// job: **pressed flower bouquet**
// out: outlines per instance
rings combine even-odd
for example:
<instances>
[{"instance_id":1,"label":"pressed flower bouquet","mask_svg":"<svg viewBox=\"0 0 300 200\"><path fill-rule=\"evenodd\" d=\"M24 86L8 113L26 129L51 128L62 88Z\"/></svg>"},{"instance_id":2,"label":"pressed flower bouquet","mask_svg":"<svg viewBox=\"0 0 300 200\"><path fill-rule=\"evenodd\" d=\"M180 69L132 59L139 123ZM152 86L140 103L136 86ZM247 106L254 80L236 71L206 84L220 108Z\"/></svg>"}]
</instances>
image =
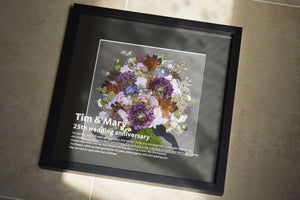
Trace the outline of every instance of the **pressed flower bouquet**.
<instances>
[{"instance_id":1,"label":"pressed flower bouquet","mask_svg":"<svg viewBox=\"0 0 300 200\"><path fill-rule=\"evenodd\" d=\"M124 133L131 132L135 134L144 136L146 137L133 137L134 145L142 146L165 145L158 136L164 137L164 134L172 134L181 135L189 128L189 115L191 115L193 108L193 104L200 101L191 98L191 88L193 80L188 77L182 76L182 72L190 70L187 66L185 62L176 63L164 55L155 55L141 54L132 56L132 51L127 52L124 50L120 53L127 57L126 61L121 62L120 60L115 58L112 66L109 71L102 71L106 77L100 86L95 89L102 93L101 97L96 101L99 109L99 117L103 122L110 120L117 122L123 122L114 124L113 128ZM158 127L164 127L162 128L158 134ZM162 129L166 133L161 133ZM147 140L142 139L147 138Z\"/></svg>"}]
</instances>

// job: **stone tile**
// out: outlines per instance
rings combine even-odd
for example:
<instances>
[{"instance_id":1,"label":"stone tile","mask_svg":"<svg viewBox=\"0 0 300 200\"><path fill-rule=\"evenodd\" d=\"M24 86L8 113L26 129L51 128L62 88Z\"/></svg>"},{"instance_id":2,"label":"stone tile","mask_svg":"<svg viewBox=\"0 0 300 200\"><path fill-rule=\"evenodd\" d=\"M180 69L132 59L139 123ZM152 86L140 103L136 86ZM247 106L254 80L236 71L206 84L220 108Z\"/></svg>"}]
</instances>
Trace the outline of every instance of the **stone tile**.
<instances>
[{"instance_id":1,"label":"stone tile","mask_svg":"<svg viewBox=\"0 0 300 200\"><path fill-rule=\"evenodd\" d=\"M91 187L92 177L80 175L43 170L38 167L38 162L42 145L47 118L49 108L62 46L69 8L73 3L73 1L37 1L11 1L1 4L0 11L0 88L1 92L0 99L0 119L1 123L0 130L1 135L0 146L0 196L28 199L88 199ZM96 1L102 5L109 7L114 7L116 3L120 3L121 1L110 2Z\"/></svg>"},{"instance_id":2,"label":"stone tile","mask_svg":"<svg viewBox=\"0 0 300 200\"><path fill-rule=\"evenodd\" d=\"M171 0L167 1L153 0L142 0L144 1L136 0L129 0L128 5L128 10L150 14L160 15L193 20L211 22L216 23L229 24L231 17L233 0L226 0L228 1L220 0L213 1L195 0Z\"/></svg>"},{"instance_id":3,"label":"stone tile","mask_svg":"<svg viewBox=\"0 0 300 200\"><path fill-rule=\"evenodd\" d=\"M224 199L242 199L246 200L255 199L296 199L300 194L298 189L300 184L296 177L300 175L297 169L300 165L299 153L300 149L299 136L300 93L299 89L300 81L300 70L299 66L300 58L299 50L300 46L300 13L298 8L279 6L251 1L236 1L233 7L232 24L243 27L243 35L236 92L231 138L228 169Z\"/></svg>"},{"instance_id":4,"label":"stone tile","mask_svg":"<svg viewBox=\"0 0 300 200\"><path fill-rule=\"evenodd\" d=\"M180 200L184 199L195 200L218 200L222 198L209 195L206 195L195 192L192 192L169 188L147 184L144 184L140 182L126 181L123 179L96 177L95 179L93 192L92 195L92 200L102 200L106 199L113 200L125 200L129 199L132 200L139 200L141 199L146 200L165 199Z\"/></svg>"},{"instance_id":5,"label":"stone tile","mask_svg":"<svg viewBox=\"0 0 300 200\"><path fill-rule=\"evenodd\" d=\"M126 0L109 0L111 1L103 0L75 0L74 3L89 5L100 7L105 7L117 9L123 9L125 8Z\"/></svg>"},{"instance_id":6,"label":"stone tile","mask_svg":"<svg viewBox=\"0 0 300 200\"><path fill-rule=\"evenodd\" d=\"M187 1L129 0L128 9L133 11L240 26L244 28L241 50L234 111L227 175L224 194L222 198L208 195L112 179L96 178L91 199L198 199L208 200L215 199L271 200L296 199L300 194L298 188L300 187L298 166L300 162L299 157L300 148L299 127L300 78L299 63L300 35L299 24L300 14L299 9L260 3L248 0L220 1L215 2L193 0ZM60 55L69 8L74 1L32 1L11 1L0 4L0 106L1 135L0 146L0 196L28 199L88 199L93 178L89 176L43 170L37 167L50 103ZM78 3L123 9L125 1L78 1Z\"/></svg>"},{"instance_id":7,"label":"stone tile","mask_svg":"<svg viewBox=\"0 0 300 200\"><path fill-rule=\"evenodd\" d=\"M263 1L259 0L256 0L254 1L269 3L267 2L272 3L276 5L283 6L299 7L300 9L300 1L298 0L261 0Z\"/></svg>"}]
</instances>

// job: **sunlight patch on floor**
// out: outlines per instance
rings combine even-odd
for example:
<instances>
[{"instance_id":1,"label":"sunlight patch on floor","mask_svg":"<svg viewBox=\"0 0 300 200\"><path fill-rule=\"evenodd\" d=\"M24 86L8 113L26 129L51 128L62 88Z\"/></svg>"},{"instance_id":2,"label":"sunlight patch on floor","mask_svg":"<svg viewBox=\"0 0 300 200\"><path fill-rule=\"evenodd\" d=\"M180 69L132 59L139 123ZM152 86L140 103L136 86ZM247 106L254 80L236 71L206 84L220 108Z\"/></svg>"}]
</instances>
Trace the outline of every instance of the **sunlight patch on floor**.
<instances>
[{"instance_id":1,"label":"sunlight patch on floor","mask_svg":"<svg viewBox=\"0 0 300 200\"><path fill-rule=\"evenodd\" d=\"M91 176L80 175L71 173L62 173L62 182L67 185L75 189L81 193L87 196L88 197L90 196L90 192L92 185L92 181L93 177Z\"/></svg>"}]
</instances>

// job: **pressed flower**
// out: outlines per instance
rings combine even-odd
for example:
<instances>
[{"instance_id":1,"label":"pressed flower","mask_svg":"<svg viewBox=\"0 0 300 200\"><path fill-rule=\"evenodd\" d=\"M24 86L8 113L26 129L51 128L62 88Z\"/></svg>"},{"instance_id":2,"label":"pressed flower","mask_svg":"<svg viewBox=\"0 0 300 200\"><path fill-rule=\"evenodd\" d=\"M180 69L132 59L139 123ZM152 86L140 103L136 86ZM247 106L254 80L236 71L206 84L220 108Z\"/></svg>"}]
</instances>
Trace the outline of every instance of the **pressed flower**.
<instances>
[{"instance_id":1,"label":"pressed flower","mask_svg":"<svg viewBox=\"0 0 300 200\"><path fill-rule=\"evenodd\" d=\"M190 115L192 112L192 107L189 103L185 108L183 112L188 115Z\"/></svg>"},{"instance_id":2,"label":"pressed flower","mask_svg":"<svg viewBox=\"0 0 300 200\"><path fill-rule=\"evenodd\" d=\"M117 113L120 115L121 119L122 117L123 122L127 122L128 121L127 118L127 114L124 110L120 109L120 111L119 109Z\"/></svg>"},{"instance_id":3,"label":"pressed flower","mask_svg":"<svg viewBox=\"0 0 300 200\"><path fill-rule=\"evenodd\" d=\"M104 119L107 115L108 114L104 111L100 111L102 112L99 112L99 116L101 120L105 120Z\"/></svg>"},{"instance_id":4,"label":"pressed flower","mask_svg":"<svg viewBox=\"0 0 300 200\"><path fill-rule=\"evenodd\" d=\"M105 93L106 94L112 91L116 93L118 90L117 86L114 84L106 80L105 79L105 83L101 85L103 86L101 87L106 87L107 89Z\"/></svg>"},{"instance_id":5,"label":"pressed flower","mask_svg":"<svg viewBox=\"0 0 300 200\"><path fill-rule=\"evenodd\" d=\"M106 103L105 109L112 109L112 104L115 104L117 102L121 103L121 105L127 105L132 103L131 98L132 97L128 96L128 99L125 95L123 91L122 91L118 93L117 93L107 105Z\"/></svg>"},{"instance_id":6,"label":"pressed flower","mask_svg":"<svg viewBox=\"0 0 300 200\"><path fill-rule=\"evenodd\" d=\"M123 109L122 105L118 102L116 102L112 104L111 103L111 107L114 112L117 112L121 109Z\"/></svg>"},{"instance_id":7,"label":"pressed flower","mask_svg":"<svg viewBox=\"0 0 300 200\"><path fill-rule=\"evenodd\" d=\"M154 119L154 115L153 108L149 106L146 106L144 102L139 102L134 105L128 110L128 120L130 121L130 125L136 130L139 130L147 128L151 125Z\"/></svg>"},{"instance_id":8,"label":"pressed flower","mask_svg":"<svg viewBox=\"0 0 300 200\"><path fill-rule=\"evenodd\" d=\"M169 69L165 67L160 67L160 69L154 71L155 74L159 76L164 77L168 76Z\"/></svg>"},{"instance_id":9,"label":"pressed flower","mask_svg":"<svg viewBox=\"0 0 300 200\"><path fill-rule=\"evenodd\" d=\"M162 61L160 57L159 60L156 55L153 55L151 58L148 54L147 57L147 58L141 62L148 68L149 71L154 70L156 69L158 65L160 65Z\"/></svg>"},{"instance_id":10,"label":"pressed flower","mask_svg":"<svg viewBox=\"0 0 300 200\"><path fill-rule=\"evenodd\" d=\"M124 91L125 91L126 87L126 86L130 85L134 85L136 81L136 76L133 72L129 71L128 72L122 73L116 78L117 86L119 90Z\"/></svg>"},{"instance_id":11,"label":"pressed flower","mask_svg":"<svg viewBox=\"0 0 300 200\"><path fill-rule=\"evenodd\" d=\"M121 73L128 72L128 71L132 71L132 69L130 69L128 65L124 65L120 70Z\"/></svg>"},{"instance_id":12,"label":"pressed flower","mask_svg":"<svg viewBox=\"0 0 300 200\"><path fill-rule=\"evenodd\" d=\"M153 96L149 94L142 94L137 97L137 101L140 101L138 102L142 101L147 105L149 105L153 107L158 106L159 104L158 100Z\"/></svg>"},{"instance_id":13,"label":"pressed flower","mask_svg":"<svg viewBox=\"0 0 300 200\"><path fill-rule=\"evenodd\" d=\"M136 68L137 70L141 70L143 72L147 72L148 70L148 68L141 62L140 62L136 64Z\"/></svg>"},{"instance_id":14,"label":"pressed flower","mask_svg":"<svg viewBox=\"0 0 300 200\"><path fill-rule=\"evenodd\" d=\"M120 99L122 104L125 105L132 105L132 101L131 96L126 96L128 97L125 96Z\"/></svg>"},{"instance_id":15,"label":"pressed flower","mask_svg":"<svg viewBox=\"0 0 300 200\"><path fill-rule=\"evenodd\" d=\"M170 71L170 76L171 74L174 79L179 79L177 80L181 81L181 77L180 76L177 72L173 71L171 73Z\"/></svg>"},{"instance_id":16,"label":"pressed flower","mask_svg":"<svg viewBox=\"0 0 300 200\"><path fill-rule=\"evenodd\" d=\"M172 79L171 83L173 87L174 91L174 94L181 95L182 95L182 88L180 84L180 83L181 82L176 79Z\"/></svg>"},{"instance_id":17,"label":"pressed flower","mask_svg":"<svg viewBox=\"0 0 300 200\"><path fill-rule=\"evenodd\" d=\"M161 77L156 77L152 79L149 84L149 88L154 92L158 93L161 97L165 99L166 98L170 96L173 92L173 87L169 80L166 79Z\"/></svg>"},{"instance_id":18,"label":"pressed flower","mask_svg":"<svg viewBox=\"0 0 300 200\"><path fill-rule=\"evenodd\" d=\"M147 54L143 54L145 55L137 55L135 56L136 58L135 64L136 62L136 64L142 62L147 58Z\"/></svg>"},{"instance_id":19,"label":"pressed flower","mask_svg":"<svg viewBox=\"0 0 300 200\"><path fill-rule=\"evenodd\" d=\"M168 99L162 99L159 101L159 105L161 106L163 110L171 112L174 112L179 109L177 107L176 105L176 102L171 101L171 100L170 96Z\"/></svg>"},{"instance_id":20,"label":"pressed flower","mask_svg":"<svg viewBox=\"0 0 300 200\"><path fill-rule=\"evenodd\" d=\"M155 127L159 125L166 124L168 121L168 119L163 117L162 112L162 110L158 107L153 109L155 118L154 119L151 125L151 127L157 128Z\"/></svg>"},{"instance_id":21,"label":"pressed flower","mask_svg":"<svg viewBox=\"0 0 300 200\"><path fill-rule=\"evenodd\" d=\"M180 134L187 129L188 124L183 124L192 112L191 100L190 81L187 77L183 80L180 75L183 66L184 68L186 63L173 64L173 60L168 60L163 54L159 58L155 55L151 56L145 54L129 58L125 64L121 65L119 60L116 58L118 66L114 65L114 70L106 72L107 79L98 90L102 91L103 95L105 99L97 101L98 105L103 111L99 113L100 118L110 117L112 120L130 122L130 127L137 131L149 128L155 128L160 125L164 126L168 132Z\"/></svg>"},{"instance_id":22,"label":"pressed flower","mask_svg":"<svg viewBox=\"0 0 300 200\"><path fill-rule=\"evenodd\" d=\"M108 76L106 77L110 80L113 81L117 80L116 79L120 74L120 72L118 71L110 71Z\"/></svg>"},{"instance_id":23,"label":"pressed flower","mask_svg":"<svg viewBox=\"0 0 300 200\"><path fill-rule=\"evenodd\" d=\"M126 86L125 93L127 95L131 93L135 93L137 91L137 87L135 84L134 86L128 85L130 86Z\"/></svg>"},{"instance_id":24,"label":"pressed flower","mask_svg":"<svg viewBox=\"0 0 300 200\"><path fill-rule=\"evenodd\" d=\"M116 112L112 112L109 116L109 118L113 119L111 120L119 121L123 121L121 116ZM121 124L120 125L121 127Z\"/></svg>"},{"instance_id":25,"label":"pressed flower","mask_svg":"<svg viewBox=\"0 0 300 200\"><path fill-rule=\"evenodd\" d=\"M137 77L137 81L134 83L140 88L146 88L147 86L147 79L142 77Z\"/></svg>"}]
</instances>

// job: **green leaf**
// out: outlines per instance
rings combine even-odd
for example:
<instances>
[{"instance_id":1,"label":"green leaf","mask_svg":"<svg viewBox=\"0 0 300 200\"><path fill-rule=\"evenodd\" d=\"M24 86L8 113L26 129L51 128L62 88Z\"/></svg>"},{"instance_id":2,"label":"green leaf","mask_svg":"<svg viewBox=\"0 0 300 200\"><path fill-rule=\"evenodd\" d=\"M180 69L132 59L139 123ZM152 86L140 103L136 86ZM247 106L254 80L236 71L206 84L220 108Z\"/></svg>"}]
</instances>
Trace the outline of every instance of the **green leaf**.
<instances>
[{"instance_id":1,"label":"green leaf","mask_svg":"<svg viewBox=\"0 0 300 200\"><path fill-rule=\"evenodd\" d=\"M127 56L131 56L132 55L132 51L130 51L125 55Z\"/></svg>"},{"instance_id":2,"label":"green leaf","mask_svg":"<svg viewBox=\"0 0 300 200\"><path fill-rule=\"evenodd\" d=\"M190 123L189 121L188 124L183 125L185 124L180 124L180 126L183 131L187 130Z\"/></svg>"},{"instance_id":3,"label":"green leaf","mask_svg":"<svg viewBox=\"0 0 300 200\"><path fill-rule=\"evenodd\" d=\"M106 93L107 91L107 87L103 87L102 89L102 93Z\"/></svg>"},{"instance_id":4,"label":"green leaf","mask_svg":"<svg viewBox=\"0 0 300 200\"><path fill-rule=\"evenodd\" d=\"M122 52L121 50L121 54L126 55L126 51L124 49Z\"/></svg>"},{"instance_id":5,"label":"green leaf","mask_svg":"<svg viewBox=\"0 0 300 200\"><path fill-rule=\"evenodd\" d=\"M131 57L132 63L136 63L135 62L137 58L136 57L133 57L132 59Z\"/></svg>"},{"instance_id":6,"label":"green leaf","mask_svg":"<svg viewBox=\"0 0 300 200\"><path fill-rule=\"evenodd\" d=\"M112 98L115 96L115 92L111 91L108 93L108 95L111 99Z\"/></svg>"},{"instance_id":7,"label":"green leaf","mask_svg":"<svg viewBox=\"0 0 300 200\"><path fill-rule=\"evenodd\" d=\"M115 69L118 70L121 68L121 65L115 65Z\"/></svg>"},{"instance_id":8,"label":"green leaf","mask_svg":"<svg viewBox=\"0 0 300 200\"><path fill-rule=\"evenodd\" d=\"M97 89L96 87L96 90L102 92L102 87L98 87Z\"/></svg>"},{"instance_id":9,"label":"green leaf","mask_svg":"<svg viewBox=\"0 0 300 200\"><path fill-rule=\"evenodd\" d=\"M152 128L145 128L147 129L140 130L137 134L145 136L149 136L150 137L147 142L145 139L137 138L137 137L133 140L136 142L132 144L140 148L145 148L147 147L156 149L157 147L157 145L162 145L164 144L160 138L154 134Z\"/></svg>"},{"instance_id":10,"label":"green leaf","mask_svg":"<svg viewBox=\"0 0 300 200\"><path fill-rule=\"evenodd\" d=\"M175 117L179 118L181 115L181 114L178 110L173 113L175 116Z\"/></svg>"},{"instance_id":11,"label":"green leaf","mask_svg":"<svg viewBox=\"0 0 300 200\"><path fill-rule=\"evenodd\" d=\"M161 58L162 60L166 60L167 58L167 56L163 54L157 58Z\"/></svg>"}]
</instances>

